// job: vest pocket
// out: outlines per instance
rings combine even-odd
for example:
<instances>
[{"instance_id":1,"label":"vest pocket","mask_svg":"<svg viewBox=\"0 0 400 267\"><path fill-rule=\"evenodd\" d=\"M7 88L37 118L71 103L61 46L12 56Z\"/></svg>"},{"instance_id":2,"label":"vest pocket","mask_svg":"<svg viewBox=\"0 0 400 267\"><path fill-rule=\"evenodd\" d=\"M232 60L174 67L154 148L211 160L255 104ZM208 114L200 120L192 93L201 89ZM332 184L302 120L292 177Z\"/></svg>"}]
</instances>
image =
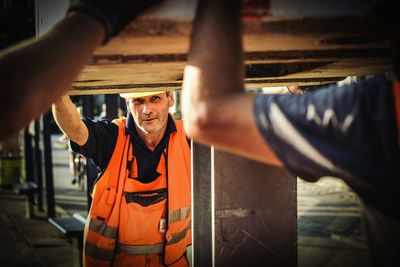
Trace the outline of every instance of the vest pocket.
<instances>
[{"instance_id":1,"label":"vest pocket","mask_svg":"<svg viewBox=\"0 0 400 267\"><path fill-rule=\"evenodd\" d=\"M165 188L161 189L149 191L135 192L126 192L124 193L125 199L128 204L131 203L136 203L140 205L145 207L153 205L167 198L167 190L168 189Z\"/></svg>"},{"instance_id":2,"label":"vest pocket","mask_svg":"<svg viewBox=\"0 0 400 267\"><path fill-rule=\"evenodd\" d=\"M121 243L132 245L149 245L164 242L165 240L165 234L161 231L163 220L165 220L166 208L166 201L165 199L148 206L142 206L136 203L127 203L124 199L121 203L121 210L119 234L119 239Z\"/></svg>"},{"instance_id":3,"label":"vest pocket","mask_svg":"<svg viewBox=\"0 0 400 267\"><path fill-rule=\"evenodd\" d=\"M93 209L91 213L92 217L103 221L109 218L110 215L115 201L116 195L116 190L112 188L106 188L101 194L99 197L94 199L94 201L93 206L92 204Z\"/></svg>"}]
</instances>

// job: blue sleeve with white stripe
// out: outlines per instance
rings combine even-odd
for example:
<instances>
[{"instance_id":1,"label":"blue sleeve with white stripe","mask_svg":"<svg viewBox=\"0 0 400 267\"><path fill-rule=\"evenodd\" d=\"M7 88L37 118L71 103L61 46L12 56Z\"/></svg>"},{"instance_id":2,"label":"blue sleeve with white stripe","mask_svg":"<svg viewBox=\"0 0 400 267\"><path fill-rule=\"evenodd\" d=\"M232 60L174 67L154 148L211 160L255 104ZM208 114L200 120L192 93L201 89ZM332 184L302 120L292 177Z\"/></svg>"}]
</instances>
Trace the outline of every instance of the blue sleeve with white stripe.
<instances>
[{"instance_id":1,"label":"blue sleeve with white stripe","mask_svg":"<svg viewBox=\"0 0 400 267\"><path fill-rule=\"evenodd\" d=\"M371 187L397 185L400 178L399 146L398 145L392 93L390 83L383 77L365 79L360 82L340 87L333 86L300 95L256 95L254 105L254 111L258 128L265 140L289 170L294 174L306 180L313 181L324 176L331 176L343 178L349 185L361 191L369 191Z\"/></svg>"}]
</instances>

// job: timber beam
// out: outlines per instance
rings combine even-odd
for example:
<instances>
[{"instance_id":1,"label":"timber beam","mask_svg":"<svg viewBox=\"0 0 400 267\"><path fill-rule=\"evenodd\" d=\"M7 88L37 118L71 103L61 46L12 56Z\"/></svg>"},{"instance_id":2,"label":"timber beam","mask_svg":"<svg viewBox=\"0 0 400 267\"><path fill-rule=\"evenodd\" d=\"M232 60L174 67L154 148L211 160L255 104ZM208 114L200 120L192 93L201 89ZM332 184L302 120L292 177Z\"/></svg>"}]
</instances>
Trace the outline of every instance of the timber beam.
<instances>
[{"instance_id":1,"label":"timber beam","mask_svg":"<svg viewBox=\"0 0 400 267\"><path fill-rule=\"evenodd\" d=\"M314 86L327 84L341 80L348 76L365 76L391 71L390 53L387 28L381 15L373 9L363 14L320 16L313 15L303 16L283 16L265 12L260 16L244 16L243 25L243 40L245 65L246 87L250 89L259 87L292 85L305 86ZM183 70L187 62L187 54L196 1L165 1L165 5L149 11L134 21L117 37L111 40L110 43L97 49L92 59L84 69L70 91L70 95L97 94L110 94L131 91L142 91L166 89L180 89L182 84Z\"/></svg>"}]
</instances>

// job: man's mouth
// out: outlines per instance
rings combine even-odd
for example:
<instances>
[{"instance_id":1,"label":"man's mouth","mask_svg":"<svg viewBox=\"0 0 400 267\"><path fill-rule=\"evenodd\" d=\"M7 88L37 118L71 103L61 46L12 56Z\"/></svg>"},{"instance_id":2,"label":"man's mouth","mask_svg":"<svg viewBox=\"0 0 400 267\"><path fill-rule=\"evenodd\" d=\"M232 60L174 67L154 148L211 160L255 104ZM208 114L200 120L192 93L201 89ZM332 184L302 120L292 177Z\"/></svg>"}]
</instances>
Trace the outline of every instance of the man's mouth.
<instances>
[{"instance_id":1,"label":"man's mouth","mask_svg":"<svg viewBox=\"0 0 400 267\"><path fill-rule=\"evenodd\" d=\"M148 122L150 122L156 119L157 118L146 118L148 119L143 119L143 121Z\"/></svg>"}]
</instances>

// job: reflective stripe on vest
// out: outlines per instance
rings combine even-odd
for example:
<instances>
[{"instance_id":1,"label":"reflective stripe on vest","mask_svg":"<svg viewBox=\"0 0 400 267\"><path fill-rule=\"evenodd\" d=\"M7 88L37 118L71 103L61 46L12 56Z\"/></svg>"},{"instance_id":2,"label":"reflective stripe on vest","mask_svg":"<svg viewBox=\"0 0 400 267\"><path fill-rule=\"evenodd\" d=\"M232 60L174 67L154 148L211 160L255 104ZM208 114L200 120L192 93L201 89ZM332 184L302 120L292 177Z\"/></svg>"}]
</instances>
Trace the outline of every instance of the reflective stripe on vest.
<instances>
[{"instance_id":1,"label":"reflective stripe on vest","mask_svg":"<svg viewBox=\"0 0 400 267\"><path fill-rule=\"evenodd\" d=\"M164 249L164 243L161 243L153 245L129 245L120 243L116 243L116 253L123 253L133 255L145 255L158 254L162 254Z\"/></svg>"},{"instance_id":2,"label":"reflective stripe on vest","mask_svg":"<svg viewBox=\"0 0 400 267\"><path fill-rule=\"evenodd\" d=\"M191 207L184 207L177 210L175 210L169 213L168 220L169 223L171 224L189 218L191 211Z\"/></svg>"},{"instance_id":3,"label":"reflective stripe on vest","mask_svg":"<svg viewBox=\"0 0 400 267\"><path fill-rule=\"evenodd\" d=\"M113 227L109 226L103 221L92 218L90 218L89 227L90 230L96 233L100 234L105 237L112 239L116 239L117 238L118 230L116 227Z\"/></svg>"},{"instance_id":4,"label":"reflective stripe on vest","mask_svg":"<svg viewBox=\"0 0 400 267\"><path fill-rule=\"evenodd\" d=\"M85 245L85 255L88 256L92 257L98 260L105 261L109 261L111 262L114 256L114 251L102 249L97 247L97 246L89 242L86 242Z\"/></svg>"},{"instance_id":5,"label":"reflective stripe on vest","mask_svg":"<svg viewBox=\"0 0 400 267\"><path fill-rule=\"evenodd\" d=\"M189 221L187 227L183 229L183 230L177 233L172 234L170 238L167 243L167 247L168 245L172 245L176 243L177 243L185 238L188 231L191 230L191 221Z\"/></svg>"}]
</instances>

